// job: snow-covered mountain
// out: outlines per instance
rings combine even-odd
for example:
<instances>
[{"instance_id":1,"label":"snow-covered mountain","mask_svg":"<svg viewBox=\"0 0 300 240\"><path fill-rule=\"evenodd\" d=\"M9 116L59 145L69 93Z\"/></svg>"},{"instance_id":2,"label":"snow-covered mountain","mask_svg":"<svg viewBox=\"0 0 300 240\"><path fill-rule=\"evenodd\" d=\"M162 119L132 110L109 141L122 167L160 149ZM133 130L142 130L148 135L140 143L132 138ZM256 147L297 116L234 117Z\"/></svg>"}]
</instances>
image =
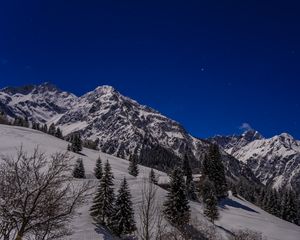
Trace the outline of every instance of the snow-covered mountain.
<instances>
[{"instance_id":1,"label":"snow-covered mountain","mask_svg":"<svg viewBox=\"0 0 300 240\"><path fill-rule=\"evenodd\" d=\"M214 137L207 139L210 141L219 145L220 146L230 154L232 154L249 143L255 140L263 139L263 137L258 131L254 130L251 129L246 131L241 135L236 135L224 136L218 135Z\"/></svg>"},{"instance_id":2,"label":"snow-covered mountain","mask_svg":"<svg viewBox=\"0 0 300 240\"><path fill-rule=\"evenodd\" d=\"M249 166L260 181L265 184L271 184L275 187L278 188L286 186L291 187L298 192L300 192L300 142L287 133L283 133L268 139L262 139L251 142L233 153L235 157Z\"/></svg>"},{"instance_id":3,"label":"snow-covered mountain","mask_svg":"<svg viewBox=\"0 0 300 240\"><path fill-rule=\"evenodd\" d=\"M300 142L287 133L280 134L266 140L261 134L254 130L250 130L241 135L223 136L217 136L209 139L209 141L219 144L225 151L244 163L252 170L255 175L262 183L267 185L269 184L276 188L286 187L291 187L296 191L300 193Z\"/></svg>"},{"instance_id":4,"label":"snow-covered mountain","mask_svg":"<svg viewBox=\"0 0 300 240\"><path fill-rule=\"evenodd\" d=\"M74 105L78 98L74 95L60 90L53 85L49 83L45 83L40 85L31 85L20 87L7 87L0 90L0 110L4 111L8 116L13 118L19 116L38 123L45 123L54 118L64 113Z\"/></svg>"},{"instance_id":5,"label":"snow-covered mountain","mask_svg":"<svg viewBox=\"0 0 300 240\"><path fill-rule=\"evenodd\" d=\"M230 196L224 201L219 208L220 212L220 218L216 223L216 231L223 236L225 240L230 236L230 232L240 229L249 229L260 232L270 240L276 240L280 239L291 240L298 240L300 233L300 227L294 224L285 221L265 212L265 211L241 198ZM115 179L116 190L124 177L126 177L131 191L137 226L140 227L139 215L138 213L142 199L143 179L148 176L151 169L139 165L140 173L138 177L134 177L128 174L128 161L97 151L84 148L82 154L77 154L70 151L74 164L78 157L83 159L87 179L80 179L77 181L92 181L96 189L98 181L94 176L94 168L96 163L96 159L100 156L103 161L109 160ZM16 149L22 145L24 151L31 153L36 146L39 146L39 150L43 152L48 156L57 152L65 152L68 142L36 130L21 127L0 125L0 151L1 155L16 156ZM111 239L113 238L103 230L97 231L89 211L92 203L92 195L85 205L78 209L76 216L70 221L70 227L73 231L71 236L63 238L65 240L78 240ZM203 205L197 202L190 202L192 219L197 219L206 224L211 225L206 219L203 214ZM158 188L157 197L158 204L162 204L166 195L166 191L162 188ZM164 179L168 177L166 173L155 170L157 177Z\"/></svg>"},{"instance_id":6,"label":"snow-covered mountain","mask_svg":"<svg viewBox=\"0 0 300 240\"><path fill-rule=\"evenodd\" d=\"M62 129L64 135L76 132L80 132L83 138L94 140L97 138L100 140L99 146L102 151L122 158L126 158L134 152L138 153L146 148L154 149L156 145L164 148L168 152L174 155L174 160L176 156L182 157L184 154L189 153L194 156L194 161L200 166L202 160L209 147L210 143L193 137L177 122L168 118L151 108L144 106L129 98L124 96L110 86L104 86L98 87L94 90L78 97L73 94L62 91L48 83L36 86L29 86L18 88L5 88L0 91L0 109L12 117L16 116L27 117L30 121L50 124L54 123ZM250 179L256 179L250 169L224 151L223 152L223 158L226 171L228 176L237 177L244 175Z\"/></svg>"}]
</instances>

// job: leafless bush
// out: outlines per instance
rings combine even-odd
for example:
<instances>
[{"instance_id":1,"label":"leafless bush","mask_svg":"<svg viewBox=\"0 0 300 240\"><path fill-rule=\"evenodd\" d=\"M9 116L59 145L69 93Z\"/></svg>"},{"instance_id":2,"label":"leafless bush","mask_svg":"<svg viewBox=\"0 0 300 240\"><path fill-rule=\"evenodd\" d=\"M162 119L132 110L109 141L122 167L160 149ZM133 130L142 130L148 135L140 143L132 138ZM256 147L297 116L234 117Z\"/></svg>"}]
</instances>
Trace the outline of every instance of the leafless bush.
<instances>
[{"instance_id":1,"label":"leafless bush","mask_svg":"<svg viewBox=\"0 0 300 240\"><path fill-rule=\"evenodd\" d=\"M3 156L0 165L0 239L14 239L18 240L25 239L36 239L40 240L51 239L57 239L70 233L67 224L72 217L76 208L83 203L90 188L89 182L85 182L80 184L71 177L71 171L70 158L67 153L57 153L48 158L36 148L31 155L27 154L22 148L18 149L15 157Z\"/></svg>"},{"instance_id":2,"label":"leafless bush","mask_svg":"<svg viewBox=\"0 0 300 240\"><path fill-rule=\"evenodd\" d=\"M139 239L144 240L163 240L162 235L164 231L166 226L163 220L163 216L160 205L157 201L157 188L158 188L155 184L151 183L149 179L144 179L142 191L142 200L141 204L139 208L139 218L141 226L138 230Z\"/></svg>"}]
</instances>

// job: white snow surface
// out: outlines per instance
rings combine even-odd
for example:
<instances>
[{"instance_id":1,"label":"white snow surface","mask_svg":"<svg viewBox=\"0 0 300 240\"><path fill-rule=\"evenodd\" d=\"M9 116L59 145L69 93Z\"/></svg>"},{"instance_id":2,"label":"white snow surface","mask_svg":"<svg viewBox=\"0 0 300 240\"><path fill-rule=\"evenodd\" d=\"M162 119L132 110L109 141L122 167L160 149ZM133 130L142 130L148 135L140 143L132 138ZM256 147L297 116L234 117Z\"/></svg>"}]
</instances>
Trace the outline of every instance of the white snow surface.
<instances>
[{"instance_id":1,"label":"white snow surface","mask_svg":"<svg viewBox=\"0 0 300 240\"><path fill-rule=\"evenodd\" d=\"M216 223L218 231L226 239L230 231L238 229L243 229L248 228L252 230L262 232L264 236L271 240L300 240L300 227L280 219L265 212L259 208L241 198L236 198L231 196L221 204L220 209L221 218ZM0 125L0 154L14 156L16 148L22 146L27 151L31 151L37 146L48 155L57 152L66 151L67 147L67 142L35 130L25 128L10 126ZM75 158L79 157L83 158L87 178L92 180L96 187L98 182L93 175L93 169L97 158L100 154L103 162L108 159L112 167L115 179L116 187L125 176L128 180L133 200L136 216L136 221L138 225L139 223L137 216L138 207L141 201L141 194L143 178L149 174L150 169L145 167L140 166L140 175L136 178L127 174L128 161L93 150L83 149L83 155L72 154ZM67 239L74 240L113 239L110 235L101 230L96 232L92 219L89 214L92 199L89 199L88 203L79 209L77 214L70 224L73 230L73 234ZM192 217L206 221L202 213L202 207L200 203L190 202ZM158 188L157 201L163 202L166 192L164 189ZM164 172L155 171L162 180L166 180L167 176Z\"/></svg>"}]
</instances>

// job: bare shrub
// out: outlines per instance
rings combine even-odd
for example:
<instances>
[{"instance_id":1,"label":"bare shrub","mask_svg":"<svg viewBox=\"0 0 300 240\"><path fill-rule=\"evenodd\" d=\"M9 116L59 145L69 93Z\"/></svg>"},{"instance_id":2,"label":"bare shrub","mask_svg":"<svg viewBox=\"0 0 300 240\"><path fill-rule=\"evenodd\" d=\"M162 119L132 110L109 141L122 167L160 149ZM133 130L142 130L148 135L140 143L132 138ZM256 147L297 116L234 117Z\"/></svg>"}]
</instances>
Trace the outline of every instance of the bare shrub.
<instances>
[{"instance_id":1,"label":"bare shrub","mask_svg":"<svg viewBox=\"0 0 300 240\"><path fill-rule=\"evenodd\" d=\"M151 239L159 240L163 240L162 236L165 229L166 225L163 220L163 216L159 202L157 202L157 191L158 187L148 179L144 179L143 183L142 192L142 201L139 207L139 218L141 226L138 230L139 239L144 240L153 240Z\"/></svg>"},{"instance_id":2,"label":"bare shrub","mask_svg":"<svg viewBox=\"0 0 300 240\"><path fill-rule=\"evenodd\" d=\"M0 165L0 239L14 239L18 240L31 238L41 240L48 239L57 239L70 234L67 224L72 217L76 208L84 202L90 188L90 184L86 181L82 183L75 182L71 175L72 166L70 164L70 156L66 153L58 153L54 154L48 158L36 148L31 155L27 154L20 146L15 157L3 156Z\"/></svg>"}]
</instances>

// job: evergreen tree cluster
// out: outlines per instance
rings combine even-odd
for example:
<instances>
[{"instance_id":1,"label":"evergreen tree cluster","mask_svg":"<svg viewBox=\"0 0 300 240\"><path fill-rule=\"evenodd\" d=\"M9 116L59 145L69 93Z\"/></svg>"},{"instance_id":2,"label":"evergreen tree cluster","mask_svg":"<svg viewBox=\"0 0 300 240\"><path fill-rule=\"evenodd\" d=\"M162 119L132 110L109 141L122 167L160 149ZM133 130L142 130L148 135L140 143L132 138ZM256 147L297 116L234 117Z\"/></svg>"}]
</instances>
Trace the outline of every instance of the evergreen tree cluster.
<instances>
[{"instance_id":1,"label":"evergreen tree cluster","mask_svg":"<svg viewBox=\"0 0 300 240\"><path fill-rule=\"evenodd\" d=\"M58 127L56 128L53 122L49 127L49 130L47 124L43 124L42 127L39 123L33 122L31 124L31 128L35 130L41 131L45 133L49 134L61 139L64 139L61 129ZM30 126L30 124L27 118L17 117L16 117L11 125L18 126L29 128ZM0 124L1 122L1 113L0 115ZM10 124L9 122L6 124Z\"/></svg>"},{"instance_id":2,"label":"evergreen tree cluster","mask_svg":"<svg viewBox=\"0 0 300 240\"><path fill-rule=\"evenodd\" d=\"M173 169L177 165L175 164L181 161L181 159L180 158L170 151L166 149L159 145L153 145L149 144L151 145L145 145L141 150L139 156L138 162L142 165L166 172L168 172Z\"/></svg>"},{"instance_id":3,"label":"evergreen tree cluster","mask_svg":"<svg viewBox=\"0 0 300 240\"><path fill-rule=\"evenodd\" d=\"M78 153L82 151L82 142L81 137L79 133L76 133L72 134L69 138L70 145L69 143L68 148L69 151L74 151L72 152Z\"/></svg>"},{"instance_id":4,"label":"evergreen tree cluster","mask_svg":"<svg viewBox=\"0 0 300 240\"><path fill-rule=\"evenodd\" d=\"M63 138L62 132L58 126L57 129L53 123L49 126L48 132L45 127L45 131L49 134L58 138L64 139Z\"/></svg>"},{"instance_id":5,"label":"evergreen tree cluster","mask_svg":"<svg viewBox=\"0 0 300 240\"><path fill-rule=\"evenodd\" d=\"M0 114L0 124L11 125L11 124L7 117L5 113L1 111Z\"/></svg>"},{"instance_id":6,"label":"evergreen tree cluster","mask_svg":"<svg viewBox=\"0 0 300 240\"><path fill-rule=\"evenodd\" d=\"M13 125L16 126L27 127L28 129L29 125L29 122L27 118L17 117L16 117L13 122Z\"/></svg>"},{"instance_id":7,"label":"evergreen tree cluster","mask_svg":"<svg viewBox=\"0 0 300 240\"><path fill-rule=\"evenodd\" d=\"M209 149L209 153L205 156L203 163L203 175L206 177L213 183L215 190L216 195L218 199L221 199L228 196L228 188L226 179L225 174L224 166L222 161L221 156L219 149L217 145L213 144L214 145L211 145Z\"/></svg>"},{"instance_id":8,"label":"evergreen tree cluster","mask_svg":"<svg viewBox=\"0 0 300 240\"><path fill-rule=\"evenodd\" d=\"M94 140L91 140L87 139L83 141L83 147L88 148L94 150L99 150L98 148L99 142L99 138L97 138L97 139L93 141Z\"/></svg>"},{"instance_id":9,"label":"evergreen tree cluster","mask_svg":"<svg viewBox=\"0 0 300 240\"><path fill-rule=\"evenodd\" d=\"M251 183L244 179L241 179L237 184L232 186L240 196L244 197L247 200L259 206L264 210L280 218L298 225L300 225L300 213L299 209L300 203L299 198L293 190L287 189L282 189L276 190L269 186L255 185Z\"/></svg>"},{"instance_id":10,"label":"evergreen tree cluster","mask_svg":"<svg viewBox=\"0 0 300 240\"><path fill-rule=\"evenodd\" d=\"M90 213L94 220L96 224L105 226L116 235L120 237L132 234L136 229L136 224L134 218L134 213L132 205L131 196L129 189L128 184L125 178L123 180L118 191L117 197L114 193L114 185L113 181L114 177L111 170L111 166L107 160L102 173L102 167L101 160L102 159L98 158L95 169L95 175L99 180L99 185L90 210Z\"/></svg>"}]
</instances>

